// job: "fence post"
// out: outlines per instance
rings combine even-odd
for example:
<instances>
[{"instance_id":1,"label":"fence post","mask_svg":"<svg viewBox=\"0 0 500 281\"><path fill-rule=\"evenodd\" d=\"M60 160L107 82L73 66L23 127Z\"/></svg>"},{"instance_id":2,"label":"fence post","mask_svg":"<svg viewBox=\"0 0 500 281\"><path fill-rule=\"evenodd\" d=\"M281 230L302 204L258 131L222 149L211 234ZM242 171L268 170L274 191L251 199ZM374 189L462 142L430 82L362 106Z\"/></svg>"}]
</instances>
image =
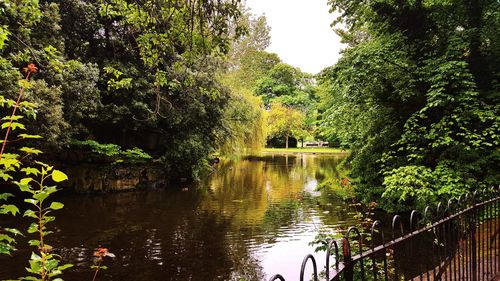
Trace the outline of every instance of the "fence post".
<instances>
[{"instance_id":1,"label":"fence post","mask_svg":"<svg viewBox=\"0 0 500 281\"><path fill-rule=\"evenodd\" d=\"M345 281L353 281L353 266L351 254L350 244L348 239L347 237L342 239L343 249L344 265L346 269L344 272L344 277Z\"/></svg>"},{"instance_id":2,"label":"fence post","mask_svg":"<svg viewBox=\"0 0 500 281\"><path fill-rule=\"evenodd\" d=\"M477 255L476 234L476 226L478 221L476 217L476 214L477 210L475 197L476 193L475 192L472 198L472 204L473 212L472 210L471 229L471 233L470 231L471 239L471 267L472 281L477 281Z\"/></svg>"}]
</instances>

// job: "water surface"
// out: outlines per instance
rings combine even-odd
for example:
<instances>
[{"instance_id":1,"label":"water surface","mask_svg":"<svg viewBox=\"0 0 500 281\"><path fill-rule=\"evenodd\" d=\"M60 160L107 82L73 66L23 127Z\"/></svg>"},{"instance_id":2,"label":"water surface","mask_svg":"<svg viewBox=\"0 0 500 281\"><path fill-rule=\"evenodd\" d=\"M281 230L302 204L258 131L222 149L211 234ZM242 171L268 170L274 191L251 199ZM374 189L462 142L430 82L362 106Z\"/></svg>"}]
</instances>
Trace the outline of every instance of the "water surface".
<instances>
[{"instance_id":1,"label":"water surface","mask_svg":"<svg viewBox=\"0 0 500 281\"><path fill-rule=\"evenodd\" d=\"M107 247L117 258L105 260L108 269L99 273L98 280L201 280L265 280L275 273L279 273L289 280L297 280L303 256L314 251L314 247L309 245L320 229L334 232L353 223L348 206L328 191L318 191L317 187L325 179L337 179L336 166L342 159L342 155L298 155L273 155L250 157L219 164L217 171L197 187L188 185L177 188L97 195L75 195L62 197L65 208L57 213L57 221L51 225L56 231L48 240L62 256L65 261L75 264L74 268L67 271L64 276L65 280L92 280L93 273L90 267L93 262L92 253L98 247ZM19 240L18 245L19 250L11 257L0 257L0 279L16 278L23 275L27 257L32 249L25 247L25 240ZM17 221L1 221L2 225L19 226Z\"/></svg>"}]
</instances>

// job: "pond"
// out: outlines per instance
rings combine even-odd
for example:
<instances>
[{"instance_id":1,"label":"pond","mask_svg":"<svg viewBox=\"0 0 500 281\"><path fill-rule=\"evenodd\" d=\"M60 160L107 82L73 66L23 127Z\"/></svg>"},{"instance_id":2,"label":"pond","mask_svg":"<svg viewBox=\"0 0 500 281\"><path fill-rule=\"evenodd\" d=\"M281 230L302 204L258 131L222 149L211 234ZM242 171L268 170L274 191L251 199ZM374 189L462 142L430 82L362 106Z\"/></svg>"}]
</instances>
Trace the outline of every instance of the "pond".
<instances>
[{"instance_id":1,"label":"pond","mask_svg":"<svg viewBox=\"0 0 500 281\"><path fill-rule=\"evenodd\" d=\"M65 208L57 213L57 221L51 225L56 232L49 238L49 244L53 245L66 262L76 265L64 274L64 280L92 280L93 251L98 247L107 247L117 257L104 262L108 269L99 272L97 280L149 280L266 280L275 273L279 273L289 280L297 280L303 256L314 251L314 247L309 244L321 229L334 232L354 223L349 206L327 189L318 191L318 187L326 178L340 183L336 169L344 155L331 155L296 154L292 155L269 155L244 158L219 164L218 169L198 186L183 186L176 188L96 195L66 195L59 199L65 204ZM19 250L11 257L0 257L0 279L9 279L23 276L27 257L32 250L27 248L25 240L19 240L18 245ZM323 258L317 261L322 266Z\"/></svg>"}]
</instances>

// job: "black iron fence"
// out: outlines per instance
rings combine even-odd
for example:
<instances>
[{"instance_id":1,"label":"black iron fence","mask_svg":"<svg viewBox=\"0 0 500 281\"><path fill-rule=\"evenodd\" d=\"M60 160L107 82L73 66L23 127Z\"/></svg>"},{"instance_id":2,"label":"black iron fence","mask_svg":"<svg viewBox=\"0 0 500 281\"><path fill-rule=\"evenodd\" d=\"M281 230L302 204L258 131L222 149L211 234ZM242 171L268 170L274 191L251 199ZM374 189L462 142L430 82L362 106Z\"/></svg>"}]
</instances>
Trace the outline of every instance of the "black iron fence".
<instances>
[{"instance_id":1,"label":"black iron fence","mask_svg":"<svg viewBox=\"0 0 500 281\"><path fill-rule=\"evenodd\" d=\"M390 226L383 226L380 220L375 221L370 229L349 228L342 239L326 241L326 267L319 273L314 255L308 255L304 258L300 272L300 281L309 280L363 280L494 280L500 270L500 193L498 189L489 189L449 201L445 204L440 203L434 208L427 207L423 213L413 212L407 216L397 215L393 217ZM278 280L285 281L284 277L278 274L271 277L270 281ZM304 273L309 263L312 268L312 275ZM390 241L383 232L390 232Z\"/></svg>"}]
</instances>

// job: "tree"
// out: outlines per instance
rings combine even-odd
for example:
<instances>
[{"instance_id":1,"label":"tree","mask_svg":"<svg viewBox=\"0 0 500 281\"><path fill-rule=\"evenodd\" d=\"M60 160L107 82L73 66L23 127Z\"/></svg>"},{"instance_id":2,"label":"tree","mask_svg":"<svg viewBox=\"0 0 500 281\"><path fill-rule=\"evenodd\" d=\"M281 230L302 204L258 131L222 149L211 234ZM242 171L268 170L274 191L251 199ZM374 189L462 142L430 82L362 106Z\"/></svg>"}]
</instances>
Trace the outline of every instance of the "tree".
<instances>
[{"instance_id":1,"label":"tree","mask_svg":"<svg viewBox=\"0 0 500 281\"><path fill-rule=\"evenodd\" d=\"M266 74L275 65L280 61L279 57L275 54L268 53L263 50L270 44L269 28L266 22L265 16L261 16L257 17L246 11L240 19L240 24L247 29L247 33L232 44L227 61L227 70L221 76L221 82L230 90L229 100L224 112L224 127L228 128L224 135L219 138L220 146L220 150L224 153L228 154L235 153L242 153L250 151L257 151L264 147L267 133L266 129L267 125L266 114L261 99L253 95L252 89L254 88L257 81Z\"/></svg>"},{"instance_id":2,"label":"tree","mask_svg":"<svg viewBox=\"0 0 500 281\"><path fill-rule=\"evenodd\" d=\"M305 119L305 115L301 111L285 105L278 103L272 103L269 112L268 124L269 128L269 137L285 137L286 148L288 148L289 138L294 137L298 138L303 137L306 132L305 127L306 126Z\"/></svg>"},{"instance_id":3,"label":"tree","mask_svg":"<svg viewBox=\"0 0 500 281\"><path fill-rule=\"evenodd\" d=\"M499 74L499 42L491 30L500 28L500 18L497 12L500 7L499 1L361 1L331 0L330 4L342 14L336 22L343 24L344 28L338 32L349 46L337 64L324 70L318 79L329 89L330 95L326 97L323 125L353 149L350 159L352 169L351 176L356 179L356 187L365 200L374 200L383 195L387 208L393 210L411 207L416 201L415 196L402 196L404 191L418 186L429 187L431 192L416 192L411 194L433 194L427 201L456 197L460 193L486 187L499 181L499 174L489 167L498 165L499 125L499 104L494 101L499 89L497 78ZM426 171L425 184L415 184L424 177L411 177L416 171Z\"/></svg>"},{"instance_id":4,"label":"tree","mask_svg":"<svg viewBox=\"0 0 500 281\"><path fill-rule=\"evenodd\" d=\"M43 128L41 132L55 158L74 139L91 139L99 142L117 144L125 148L141 147L165 164L174 177L195 174L204 166L207 157L216 150L219 137L230 133L223 120L224 110L229 101L229 93L217 79L233 40L243 33L238 23L241 13L238 1L161 0L141 1L115 0L111 1L91 0L39 1L31 0L7 1L0 2L0 82L2 94L16 93L19 86L14 82L20 77L19 69L33 61L40 69L32 83L41 87L29 89L27 93L42 93L47 99L31 94L33 101L42 106L40 118L28 125ZM187 151L184 158L178 151Z\"/></svg>"}]
</instances>

